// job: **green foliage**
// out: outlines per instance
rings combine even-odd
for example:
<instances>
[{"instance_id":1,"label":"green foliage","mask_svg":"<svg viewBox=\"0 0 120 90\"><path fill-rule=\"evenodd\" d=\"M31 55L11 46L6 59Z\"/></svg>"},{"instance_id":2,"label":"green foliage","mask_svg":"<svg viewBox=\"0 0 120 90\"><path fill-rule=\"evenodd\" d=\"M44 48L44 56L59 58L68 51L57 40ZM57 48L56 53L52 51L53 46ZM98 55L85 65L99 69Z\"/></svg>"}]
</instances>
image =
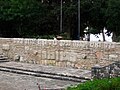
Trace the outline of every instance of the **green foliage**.
<instances>
[{"instance_id":1,"label":"green foliage","mask_svg":"<svg viewBox=\"0 0 120 90\"><path fill-rule=\"evenodd\" d=\"M119 21L120 17L120 1L118 0L109 0L108 6L107 10L106 15L108 18L106 24L107 22L107 29L112 32L114 32L115 36L114 34L115 37L113 37L114 39L114 41L118 41L120 33L120 19Z\"/></svg>"},{"instance_id":2,"label":"green foliage","mask_svg":"<svg viewBox=\"0 0 120 90\"><path fill-rule=\"evenodd\" d=\"M52 33L57 33L56 29L57 25L58 22L56 20L54 16L55 16L54 12L52 10L50 5L45 5L40 2L36 0L5 0L1 0L0 3L1 4L0 7L0 31L3 36L12 37L17 37L15 36L22 37L28 37L42 35L47 35ZM15 35L13 32L16 32ZM9 32L13 31L12 33ZM53 24L56 23L55 25ZM8 28L9 27L11 28Z\"/></svg>"},{"instance_id":3,"label":"green foliage","mask_svg":"<svg viewBox=\"0 0 120 90\"><path fill-rule=\"evenodd\" d=\"M89 81L83 84L80 84L76 86L72 86L67 88L67 90L120 90L120 77L116 78L108 79L97 80Z\"/></svg>"},{"instance_id":4,"label":"green foliage","mask_svg":"<svg viewBox=\"0 0 120 90\"><path fill-rule=\"evenodd\" d=\"M48 0L42 0L45 2L41 2L41 0L0 0L0 36L5 37L37 37L39 36L40 37L45 35L45 37L51 35L56 35L60 34L60 0ZM118 0L80 0L80 15L81 17L80 22L80 26L81 30L80 31L80 35L83 36L84 34L84 29L87 27L91 28L90 29L90 33L100 33L103 28L106 28L110 33L113 32L114 32L114 41L118 41L120 33L120 1ZM63 32L61 33L66 33L65 38L68 39L75 39L76 35L77 37L78 29L78 1L76 0L63 0L63 8L62 6L63 12Z\"/></svg>"}]
</instances>

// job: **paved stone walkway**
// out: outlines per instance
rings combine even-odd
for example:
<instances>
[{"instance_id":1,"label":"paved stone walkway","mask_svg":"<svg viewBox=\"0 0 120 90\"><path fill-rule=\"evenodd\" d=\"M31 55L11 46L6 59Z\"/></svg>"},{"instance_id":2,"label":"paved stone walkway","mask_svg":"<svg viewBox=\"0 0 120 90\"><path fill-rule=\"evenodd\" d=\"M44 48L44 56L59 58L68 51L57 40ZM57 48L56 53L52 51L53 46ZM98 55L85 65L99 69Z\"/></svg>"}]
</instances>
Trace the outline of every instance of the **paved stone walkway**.
<instances>
[{"instance_id":1,"label":"paved stone walkway","mask_svg":"<svg viewBox=\"0 0 120 90\"><path fill-rule=\"evenodd\" d=\"M21 63L19 62L7 62L5 63L0 63L0 66L12 67L21 69L39 71L53 73L67 75L71 76L86 77L90 78L91 76L91 71L87 70L79 69L72 68L64 67L48 66L36 64Z\"/></svg>"},{"instance_id":2,"label":"paved stone walkway","mask_svg":"<svg viewBox=\"0 0 120 90\"><path fill-rule=\"evenodd\" d=\"M45 89L50 90L55 90L53 89L57 90L61 90L61 88L64 88L68 86L78 84L77 82L67 81L53 79L47 78L37 77L25 75L13 74L14 73L2 72L0 70L0 90L39 90L38 85L39 85L42 90L47 90Z\"/></svg>"},{"instance_id":3,"label":"paved stone walkway","mask_svg":"<svg viewBox=\"0 0 120 90\"><path fill-rule=\"evenodd\" d=\"M66 88L68 86L78 84L78 82L69 81L53 79L50 78L36 77L28 75L23 75L7 72L0 71L0 90L39 90L39 89L39 85L41 89L40 90L42 89L43 90L55 90L53 89L57 90L61 90L61 88ZM12 67L21 69L25 69L37 71L42 71L47 72L60 74L74 76L89 77L90 79L91 74L90 74L91 72L87 70L75 69L71 68L67 68L51 66L46 66L34 64L30 64L17 62L6 62L4 63L0 63L0 66Z\"/></svg>"}]
</instances>

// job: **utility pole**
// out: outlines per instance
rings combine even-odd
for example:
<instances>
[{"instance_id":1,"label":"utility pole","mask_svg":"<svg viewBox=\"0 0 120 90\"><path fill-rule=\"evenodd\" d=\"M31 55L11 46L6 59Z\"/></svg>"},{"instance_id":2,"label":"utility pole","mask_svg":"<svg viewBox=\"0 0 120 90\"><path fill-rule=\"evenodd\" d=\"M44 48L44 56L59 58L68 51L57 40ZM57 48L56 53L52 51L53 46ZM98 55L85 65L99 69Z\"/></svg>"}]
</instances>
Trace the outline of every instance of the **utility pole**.
<instances>
[{"instance_id":1,"label":"utility pole","mask_svg":"<svg viewBox=\"0 0 120 90\"><path fill-rule=\"evenodd\" d=\"M62 21L62 7L63 5L62 0L61 0L60 13L60 34L62 31L62 26L63 28Z\"/></svg>"},{"instance_id":2,"label":"utility pole","mask_svg":"<svg viewBox=\"0 0 120 90\"><path fill-rule=\"evenodd\" d=\"M78 0L78 34L77 37L79 41L80 38L80 0Z\"/></svg>"}]
</instances>

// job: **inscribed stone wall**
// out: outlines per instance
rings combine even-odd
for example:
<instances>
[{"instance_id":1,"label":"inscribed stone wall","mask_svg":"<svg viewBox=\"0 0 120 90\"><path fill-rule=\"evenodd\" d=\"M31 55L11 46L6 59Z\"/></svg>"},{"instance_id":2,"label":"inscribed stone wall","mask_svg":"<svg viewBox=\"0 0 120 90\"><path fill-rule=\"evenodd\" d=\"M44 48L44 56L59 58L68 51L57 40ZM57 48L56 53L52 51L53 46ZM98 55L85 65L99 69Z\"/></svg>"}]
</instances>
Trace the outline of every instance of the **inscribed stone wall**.
<instances>
[{"instance_id":1,"label":"inscribed stone wall","mask_svg":"<svg viewBox=\"0 0 120 90\"><path fill-rule=\"evenodd\" d=\"M96 64L105 65L109 64L120 59L120 43L100 42L94 42L80 41L62 40L55 40L37 39L32 39L14 38L0 38L0 52L6 55L14 60L19 60L20 62L31 63L47 65L51 65L63 67L71 67L80 68L89 69Z\"/></svg>"}]
</instances>

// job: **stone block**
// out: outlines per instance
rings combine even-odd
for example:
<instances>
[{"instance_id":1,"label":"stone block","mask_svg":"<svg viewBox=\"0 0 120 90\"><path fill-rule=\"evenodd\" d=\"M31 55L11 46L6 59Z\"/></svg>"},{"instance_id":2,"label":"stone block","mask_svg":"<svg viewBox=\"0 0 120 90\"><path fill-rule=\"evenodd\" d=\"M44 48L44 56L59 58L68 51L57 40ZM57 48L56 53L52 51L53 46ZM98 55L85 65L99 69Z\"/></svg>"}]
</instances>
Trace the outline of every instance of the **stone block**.
<instances>
[{"instance_id":1,"label":"stone block","mask_svg":"<svg viewBox=\"0 0 120 90\"><path fill-rule=\"evenodd\" d=\"M99 51L98 50L95 54L96 58L98 59L102 59L103 57L103 53Z\"/></svg>"},{"instance_id":2,"label":"stone block","mask_svg":"<svg viewBox=\"0 0 120 90\"><path fill-rule=\"evenodd\" d=\"M30 47L29 46L25 46L25 51L31 50L30 49Z\"/></svg>"},{"instance_id":3,"label":"stone block","mask_svg":"<svg viewBox=\"0 0 120 90\"><path fill-rule=\"evenodd\" d=\"M90 47L92 47L92 49L95 45L95 43L91 42L90 43Z\"/></svg>"},{"instance_id":4,"label":"stone block","mask_svg":"<svg viewBox=\"0 0 120 90\"><path fill-rule=\"evenodd\" d=\"M68 61L67 63L66 61L67 67L73 67L74 69L74 63Z\"/></svg>"},{"instance_id":5,"label":"stone block","mask_svg":"<svg viewBox=\"0 0 120 90\"><path fill-rule=\"evenodd\" d=\"M42 51L42 58L43 60L47 59L47 51Z\"/></svg>"},{"instance_id":6,"label":"stone block","mask_svg":"<svg viewBox=\"0 0 120 90\"><path fill-rule=\"evenodd\" d=\"M101 48L102 47L102 43L98 42L99 43L95 43L95 48Z\"/></svg>"},{"instance_id":7,"label":"stone block","mask_svg":"<svg viewBox=\"0 0 120 90\"><path fill-rule=\"evenodd\" d=\"M10 45L8 44L3 44L2 46L2 50L8 51L9 49L10 51Z\"/></svg>"},{"instance_id":8,"label":"stone block","mask_svg":"<svg viewBox=\"0 0 120 90\"><path fill-rule=\"evenodd\" d=\"M70 57L69 54L69 52L62 52L61 50L60 55L60 61L68 61Z\"/></svg>"},{"instance_id":9,"label":"stone block","mask_svg":"<svg viewBox=\"0 0 120 90\"><path fill-rule=\"evenodd\" d=\"M46 64L48 65L55 66L56 65L56 61L54 60L47 60Z\"/></svg>"},{"instance_id":10,"label":"stone block","mask_svg":"<svg viewBox=\"0 0 120 90\"><path fill-rule=\"evenodd\" d=\"M55 60L58 61L59 61L60 53L59 51L55 51Z\"/></svg>"},{"instance_id":11,"label":"stone block","mask_svg":"<svg viewBox=\"0 0 120 90\"><path fill-rule=\"evenodd\" d=\"M74 62L77 60L77 54L72 52L71 52L69 56L69 61Z\"/></svg>"},{"instance_id":12,"label":"stone block","mask_svg":"<svg viewBox=\"0 0 120 90\"><path fill-rule=\"evenodd\" d=\"M117 60L118 59L118 55L114 54L110 54L109 56L109 60L115 60L116 59Z\"/></svg>"},{"instance_id":13,"label":"stone block","mask_svg":"<svg viewBox=\"0 0 120 90\"><path fill-rule=\"evenodd\" d=\"M20 55L16 54L14 56L14 60L16 61L20 61Z\"/></svg>"},{"instance_id":14,"label":"stone block","mask_svg":"<svg viewBox=\"0 0 120 90\"><path fill-rule=\"evenodd\" d=\"M55 60L55 51L50 51L49 50L47 59L54 60Z\"/></svg>"},{"instance_id":15,"label":"stone block","mask_svg":"<svg viewBox=\"0 0 120 90\"><path fill-rule=\"evenodd\" d=\"M33 54L34 56L38 55L38 51L37 50L33 50Z\"/></svg>"},{"instance_id":16,"label":"stone block","mask_svg":"<svg viewBox=\"0 0 120 90\"><path fill-rule=\"evenodd\" d=\"M19 60L21 61L19 62L24 62L25 61L23 57L24 56L20 56Z\"/></svg>"}]
</instances>

